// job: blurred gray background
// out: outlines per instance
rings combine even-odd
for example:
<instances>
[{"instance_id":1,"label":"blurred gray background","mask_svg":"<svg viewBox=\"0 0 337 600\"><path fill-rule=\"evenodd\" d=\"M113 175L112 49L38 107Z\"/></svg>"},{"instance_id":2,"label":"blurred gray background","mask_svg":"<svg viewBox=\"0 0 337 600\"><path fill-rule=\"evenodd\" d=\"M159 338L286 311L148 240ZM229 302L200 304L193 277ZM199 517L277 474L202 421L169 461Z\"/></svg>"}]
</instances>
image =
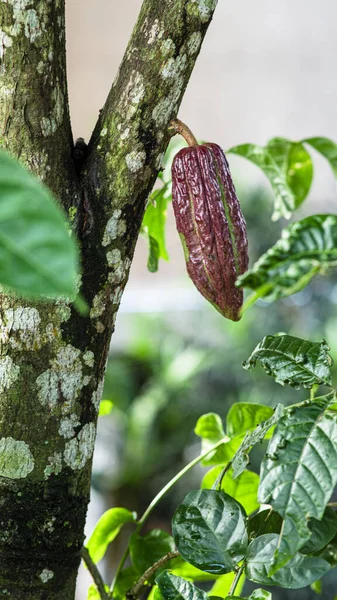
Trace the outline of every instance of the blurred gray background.
<instances>
[{"instance_id":1,"label":"blurred gray background","mask_svg":"<svg viewBox=\"0 0 337 600\"><path fill-rule=\"evenodd\" d=\"M244 142L264 144L270 137L283 136L295 139L319 135L337 140L337 4L335 0L219 0L218 7L202 48L179 114L180 118L187 122L198 138L219 143L225 149ZM67 37L70 104L74 137L89 137L113 80L141 6L141 0L67 0ZM173 312L180 306L187 312L198 311L204 302L187 279L182 253L170 210L168 217L167 245L171 259L169 263L161 262L158 274L149 274L146 269L147 251L145 240L139 240L129 282L125 291L112 344L112 352L125 349L132 335L133 322L129 315ZM315 156L315 179L305 212L336 212L336 184L329 166L320 156ZM259 171L243 160L229 157L236 184L248 190L269 188ZM88 523L88 532L105 506L99 494L94 493ZM79 581L78 598L84 599L89 578L86 574ZM271 214L273 208L269 204L266 210ZM250 197L247 193L242 202L247 202Z\"/></svg>"}]
</instances>

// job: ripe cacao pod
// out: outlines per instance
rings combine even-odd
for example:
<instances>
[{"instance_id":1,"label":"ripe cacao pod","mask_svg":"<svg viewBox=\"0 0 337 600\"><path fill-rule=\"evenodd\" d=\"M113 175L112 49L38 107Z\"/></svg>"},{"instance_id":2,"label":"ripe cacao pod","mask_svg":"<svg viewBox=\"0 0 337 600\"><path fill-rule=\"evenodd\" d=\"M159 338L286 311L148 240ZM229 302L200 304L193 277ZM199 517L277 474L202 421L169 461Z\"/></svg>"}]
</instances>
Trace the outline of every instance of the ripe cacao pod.
<instances>
[{"instance_id":1,"label":"ripe cacao pod","mask_svg":"<svg viewBox=\"0 0 337 600\"><path fill-rule=\"evenodd\" d=\"M236 278L248 269L248 248L245 222L231 176L228 163L223 151L218 145L211 143L190 146L179 151L172 162L172 197L177 229L183 245L188 274L199 291L226 318L236 321L240 319L240 311L243 301L243 292L235 286Z\"/></svg>"}]
</instances>

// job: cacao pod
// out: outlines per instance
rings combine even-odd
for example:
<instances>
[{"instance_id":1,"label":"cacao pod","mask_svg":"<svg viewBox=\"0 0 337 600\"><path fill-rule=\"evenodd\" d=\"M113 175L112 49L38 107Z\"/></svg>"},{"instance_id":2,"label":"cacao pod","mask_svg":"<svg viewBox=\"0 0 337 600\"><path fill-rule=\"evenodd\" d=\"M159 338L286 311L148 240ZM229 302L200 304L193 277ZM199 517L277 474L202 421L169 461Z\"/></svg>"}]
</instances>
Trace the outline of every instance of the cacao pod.
<instances>
[{"instance_id":1,"label":"cacao pod","mask_svg":"<svg viewBox=\"0 0 337 600\"><path fill-rule=\"evenodd\" d=\"M211 143L191 146L179 151L172 162L172 197L177 229L183 245L188 274L199 291L226 318L236 321L240 319L240 311L243 301L243 292L235 286L236 278L248 269L248 248L245 222L236 193L225 154L218 145Z\"/></svg>"}]
</instances>

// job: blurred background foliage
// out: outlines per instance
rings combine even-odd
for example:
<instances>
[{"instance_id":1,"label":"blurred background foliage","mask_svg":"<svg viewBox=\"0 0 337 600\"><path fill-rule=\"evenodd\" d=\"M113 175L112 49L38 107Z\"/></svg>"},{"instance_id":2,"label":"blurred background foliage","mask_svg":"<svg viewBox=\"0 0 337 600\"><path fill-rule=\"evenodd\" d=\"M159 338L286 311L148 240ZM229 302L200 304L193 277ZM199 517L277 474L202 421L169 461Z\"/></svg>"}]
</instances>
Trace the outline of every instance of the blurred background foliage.
<instances>
[{"instance_id":1,"label":"blurred background foliage","mask_svg":"<svg viewBox=\"0 0 337 600\"><path fill-rule=\"evenodd\" d=\"M232 323L224 319L204 300L192 310L182 310L178 305L164 313L134 314L120 315L117 327L122 327L126 315L130 333L127 345L118 349L112 347L107 369L103 398L113 402L112 412L99 418L97 445L94 464L93 487L102 496L104 509L114 506L124 506L141 514L153 497L172 476L199 452L200 443L193 431L197 420L203 413L216 412L224 419L231 404L238 401L262 403L274 406L279 402L289 404L306 399L306 392L279 386L258 367L253 374L243 370L241 365L264 335L283 332L315 341L325 338L330 346L332 355L337 360L337 284L333 273L327 277L316 277L305 290L289 298L270 304L260 301L246 313L239 323ZM285 222L272 223L270 219L272 200L270 191L263 186L252 189L235 179L247 223L249 235L250 265L278 239ZM184 478L161 503L149 521L147 529L157 527L170 531L170 520L176 507L190 489L199 488L204 469L198 466ZM276 587L272 594L275 599L304 600L318 596L306 590L287 591ZM322 600L333 599L337 587L337 576L333 570L324 580ZM127 527L107 554L109 573L124 546ZM259 447L252 452L250 469L258 473L264 447ZM305 208L295 214L294 220L313 212ZM248 584L244 592L253 590L253 584Z\"/></svg>"}]
</instances>

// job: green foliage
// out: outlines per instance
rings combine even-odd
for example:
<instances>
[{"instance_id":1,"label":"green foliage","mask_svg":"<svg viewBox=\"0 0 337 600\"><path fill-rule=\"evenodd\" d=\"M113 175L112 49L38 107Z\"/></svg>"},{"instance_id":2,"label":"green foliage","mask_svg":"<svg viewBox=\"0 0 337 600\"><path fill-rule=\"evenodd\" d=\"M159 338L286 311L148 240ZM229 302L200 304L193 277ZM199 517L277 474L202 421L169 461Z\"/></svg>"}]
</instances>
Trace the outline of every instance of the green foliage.
<instances>
[{"instance_id":1,"label":"green foliage","mask_svg":"<svg viewBox=\"0 0 337 600\"><path fill-rule=\"evenodd\" d=\"M148 240L149 245L148 268L149 272L154 272L158 271L158 265L160 257L161 259L168 260L168 255L165 242L165 234L166 214L169 195L167 192L167 183L162 188L152 193L144 215L141 232Z\"/></svg>"},{"instance_id":2,"label":"green foliage","mask_svg":"<svg viewBox=\"0 0 337 600\"><path fill-rule=\"evenodd\" d=\"M228 495L221 491L209 490L197 490L189 493L175 512L172 523L173 538L182 557L193 565L200 569L211 573L224 574L233 570L238 563L244 556L248 541L248 536L246 528L246 515L241 505Z\"/></svg>"},{"instance_id":3,"label":"green foliage","mask_svg":"<svg viewBox=\"0 0 337 600\"><path fill-rule=\"evenodd\" d=\"M135 513L123 508L113 508L106 511L98 521L93 532L86 545L92 560L95 563L99 562L103 557L109 544L113 541L118 534L121 528L125 523L134 522L136 517Z\"/></svg>"},{"instance_id":4,"label":"green foliage","mask_svg":"<svg viewBox=\"0 0 337 600\"><path fill-rule=\"evenodd\" d=\"M195 586L190 582L180 577L173 575L167 571L163 571L156 579L160 592L164 600L209 600L206 593Z\"/></svg>"},{"instance_id":5,"label":"green foliage","mask_svg":"<svg viewBox=\"0 0 337 600\"><path fill-rule=\"evenodd\" d=\"M309 145L327 159L330 164L335 176L337 177L337 145L333 141L328 138L324 137L314 137L303 140L303 142Z\"/></svg>"},{"instance_id":6,"label":"green foliage","mask_svg":"<svg viewBox=\"0 0 337 600\"><path fill-rule=\"evenodd\" d=\"M272 248L262 255L252 268L238 278L236 283L240 287L246 287L254 290L254 300L262 297L269 301L273 301L296 293L302 290L318 272L324 274L328 269L337 266L337 216L332 214L308 216L307 217L290 225L282 231L281 237Z\"/></svg>"},{"instance_id":7,"label":"green foliage","mask_svg":"<svg viewBox=\"0 0 337 600\"><path fill-rule=\"evenodd\" d=\"M323 516L321 520L311 519L309 521L308 526L311 533L310 537L304 546L301 547L301 554L313 554L323 549L334 538L337 533L337 516L335 511L330 508L326 508Z\"/></svg>"},{"instance_id":8,"label":"green foliage","mask_svg":"<svg viewBox=\"0 0 337 600\"><path fill-rule=\"evenodd\" d=\"M224 439L224 443L215 451L207 456L201 463L205 466L209 466L213 465L224 464L230 460L238 447L240 442L236 440L231 441L224 431L221 417L214 413L209 413L201 416L198 420L194 431L197 436L201 437L201 453L205 452L221 440Z\"/></svg>"},{"instance_id":9,"label":"green foliage","mask_svg":"<svg viewBox=\"0 0 337 600\"><path fill-rule=\"evenodd\" d=\"M69 233L64 216L49 190L4 151L0 152L0 283L21 295L32 297L68 297L74 300L76 293L76 277L78 273L78 250L75 240Z\"/></svg>"},{"instance_id":10,"label":"green foliage","mask_svg":"<svg viewBox=\"0 0 337 600\"><path fill-rule=\"evenodd\" d=\"M272 417L274 411L272 407L259 404L240 402L235 402L230 408L226 418L226 429L228 436L232 437L244 434L253 430L262 422L267 420ZM271 433L267 432L265 437L268 438Z\"/></svg>"},{"instance_id":11,"label":"green foliage","mask_svg":"<svg viewBox=\"0 0 337 600\"><path fill-rule=\"evenodd\" d=\"M254 472L247 470L243 472L240 476L233 480L233 470L229 470L222 479L221 485L221 489L241 504L248 515L254 512L259 506L257 497L259 482L259 476ZM223 469L220 465L209 470L204 477L201 484L201 489L211 489L222 472Z\"/></svg>"},{"instance_id":12,"label":"green foliage","mask_svg":"<svg viewBox=\"0 0 337 600\"><path fill-rule=\"evenodd\" d=\"M329 348L324 340L319 343L315 343L291 336L282 334L266 336L257 346L249 358L243 365L246 370L253 370L258 360L266 372L266 373L274 378L276 382L282 385L288 384L297 388L301 386L309 389L316 385L324 384L330 387L332 382L331 377L331 372L332 360L328 352Z\"/></svg>"},{"instance_id":13,"label":"green foliage","mask_svg":"<svg viewBox=\"0 0 337 600\"><path fill-rule=\"evenodd\" d=\"M261 466L261 479L259 491L259 499L261 503L269 504L284 518L281 532L275 547L275 555L270 564L271 574L284 565L310 538L310 530L308 526L308 518L322 519L326 506L337 482L337 414L326 412L333 395L293 409L281 419L271 440Z\"/></svg>"},{"instance_id":14,"label":"green foliage","mask_svg":"<svg viewBox=\"0 0 337 600\"><path fill-rule=\"evenodd\" d=\"M168 533L159 529L153 529L144 536L135 533L131 536L129 545L130 549L130 554L132 562L137 571L141 575L153 564L158 561L161 557L175 549L174 541Z\"/></svg>"}]
</instances>

